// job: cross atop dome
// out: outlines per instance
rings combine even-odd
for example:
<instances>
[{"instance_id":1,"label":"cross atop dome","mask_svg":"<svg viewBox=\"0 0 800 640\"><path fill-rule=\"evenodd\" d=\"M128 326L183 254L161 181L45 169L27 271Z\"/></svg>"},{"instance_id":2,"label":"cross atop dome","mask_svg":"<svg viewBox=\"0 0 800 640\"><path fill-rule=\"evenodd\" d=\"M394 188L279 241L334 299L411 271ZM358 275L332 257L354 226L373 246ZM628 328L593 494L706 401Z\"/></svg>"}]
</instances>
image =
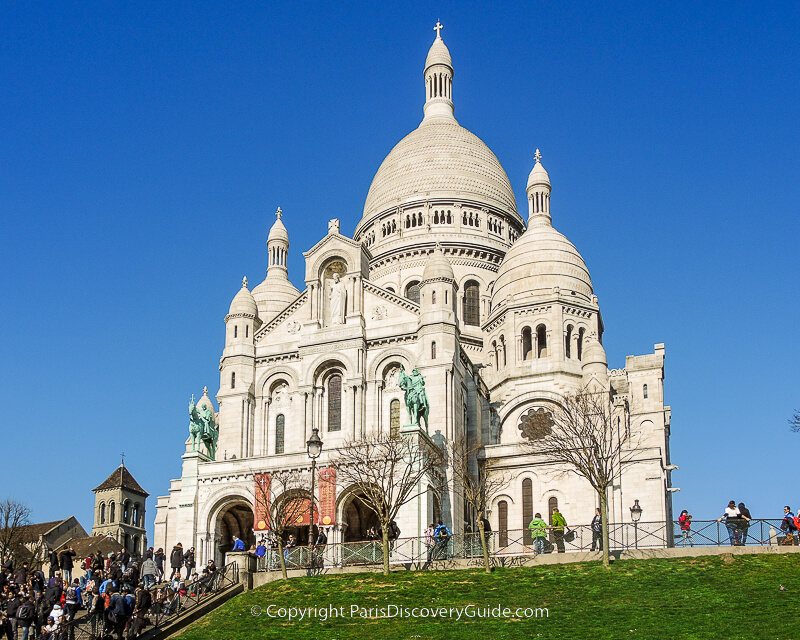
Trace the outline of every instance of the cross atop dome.
<instances>
[{"instance_id":1,"label":"cross atop dome","mask_svg":"<svg viewBox=\"0 0 800 640\"><path fill-rule=\"evenodd\" d=\"M539 163L541 159L542 155L540 152L540 151L537 147L534 157L537 163Z\"/></svg>"},{"instance_id":2,"label":"cross atop dome","mask_svg":"<svg viewBox=\"0 0 800 640\"><path fill-rule=\"evenodd\" d=\"M276 217L279 219L283 218L282 217L282 210L280 206L277 209L276 213Z\"/></svg>"},{"instance_id":3,"label":"cross atop dome","mask_svg":"<svg viewBox=\"0 0 800 640\"><path fill-rule=\"evenodd\" d=\"M243 288L247 288L248 284L248 281L246 276L244 276L242 282L242 286Z\"/></svg>"},{"instance_id":4,"label":"cross atop dome","mask_svg":"<svg viewBox=\"0 0 800 640\"><path fill-rule=\"evenodd\" d=\"M441 34L440 33L443 28L443 26L437 18L437 23L433 29L437 32L437 38L441 38Z\"/></svg>"}]
</instances>

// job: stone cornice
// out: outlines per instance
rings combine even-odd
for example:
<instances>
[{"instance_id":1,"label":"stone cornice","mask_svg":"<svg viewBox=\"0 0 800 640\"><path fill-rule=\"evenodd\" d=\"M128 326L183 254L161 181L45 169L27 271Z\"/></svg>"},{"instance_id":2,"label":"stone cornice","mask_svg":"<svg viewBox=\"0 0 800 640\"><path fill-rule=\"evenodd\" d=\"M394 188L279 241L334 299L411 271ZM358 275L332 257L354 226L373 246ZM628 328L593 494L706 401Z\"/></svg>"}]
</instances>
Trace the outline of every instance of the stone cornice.
<instances>
[{"instance_id":1,"label":"stone cornice","mask_svg":"<svg viewBox=\"0 0 800 640\"><path fill-rule=\"evenodd\" d=\"M420 306L412 301L402 296L393 293L379 286L368 280L362 280L364 290L384 299L413 313L419 314Z\"/></svg>"},{"instance_id":2,"label":"stone cornice","mask_svg":"<svg viewBox=\"0 0 800 640\"><path fill-rule=\"evenodd\" d=\"M291 303L282 311L260 329L256 333L254 337L256 343L260 341L263 337L285 320L301 306L305 303L308 295L308 290L306 289Z\"/></svg>"}]
</instances>

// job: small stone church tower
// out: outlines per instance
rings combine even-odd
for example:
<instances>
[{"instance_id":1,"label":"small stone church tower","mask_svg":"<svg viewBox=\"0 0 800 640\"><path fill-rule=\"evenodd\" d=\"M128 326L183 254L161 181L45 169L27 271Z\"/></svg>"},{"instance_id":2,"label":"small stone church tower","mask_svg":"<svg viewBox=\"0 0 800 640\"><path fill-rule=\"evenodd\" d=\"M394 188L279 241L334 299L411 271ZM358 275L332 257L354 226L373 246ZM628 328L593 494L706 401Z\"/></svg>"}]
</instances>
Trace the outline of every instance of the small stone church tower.
<instances>
[{"instance_id":1,"label":"small stone church tower","mask_svg":"<svg viewBox=\"0 0 800 640\"><path fill-rule=\"evenodd\" d=\"M147 548L147 541L145 525L145 502L149 495L136 481L123 462L106 480L93 490L95 498L94 522L91 535L111 536L133 554L142 554Z\"/></svg>"}]
</instances>

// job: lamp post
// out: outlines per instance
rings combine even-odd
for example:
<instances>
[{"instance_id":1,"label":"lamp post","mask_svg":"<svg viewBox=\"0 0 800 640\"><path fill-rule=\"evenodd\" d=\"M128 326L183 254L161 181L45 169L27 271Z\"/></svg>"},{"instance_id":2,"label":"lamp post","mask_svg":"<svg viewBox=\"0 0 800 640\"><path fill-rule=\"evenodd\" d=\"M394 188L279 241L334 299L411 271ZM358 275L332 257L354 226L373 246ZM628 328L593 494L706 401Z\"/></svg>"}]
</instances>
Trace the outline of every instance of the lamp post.
<instances>
[{"instance_id":1,"label":"lamp post","mask_svg":"<svg viewBox=\"0 0 800 640\"><path fill-rule=\"evenodd\" d=\"M635 547L638 551L638 523L641 517L643 510L639 504L639 500L636 499L633 506L629 508L634 526L635 540Z\"/></svg>"},{"instance_id":2,"label":"lamp post","mask_svg":"<svg viewBox=\"0 0 800 640\"><path fill-rule=\"evenodd\" d=\"M316 460L322 452L323 441L319 437L318 432L318 428L314 427L311 436L307 442L307 453L312 462L311 471L311 493L310 508L309 531L309 546L313 546L313 518L315 491L315 476Z\"/></svg>"}]
</instances>

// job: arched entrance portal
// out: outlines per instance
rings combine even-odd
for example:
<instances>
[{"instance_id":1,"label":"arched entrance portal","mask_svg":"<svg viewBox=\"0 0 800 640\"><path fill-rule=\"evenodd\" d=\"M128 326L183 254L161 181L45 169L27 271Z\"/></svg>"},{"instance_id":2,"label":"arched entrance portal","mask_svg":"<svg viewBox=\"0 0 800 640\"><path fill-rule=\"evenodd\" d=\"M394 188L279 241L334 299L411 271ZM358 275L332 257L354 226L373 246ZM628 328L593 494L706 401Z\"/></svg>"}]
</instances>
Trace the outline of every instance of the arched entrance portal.
<instances>
[{"instance_id":1,"label":"arched entrance portal","mask_svg":"<svg viewBox=\"0 0 800 640\"><path fill-rule=\"evenodd\" d=\"M217 530L218 536L217 556L216 560L218 564L222 562L226 553L232 550L234 542L233 538L234 534L243 541L246 550L255 544L255 536L253 530L254 513L250 505L243 502L236 502L223 509L219 514Z\"/></svg>"},{"instance_id":2,"label":"arched entrance portal","mask_svg":"<svg viewBox=\"0 0 800 640\"><path fill-rule=\"evenodd\" d=\"M367 540L367 531L373 526L377 532L379 525L379 521L377 516L374 512L364 501L362 495L356 493L349 500L343 510L343 520L346 525L344 529L344 542L354 542Z\"/></svg>"}]
</instances>

